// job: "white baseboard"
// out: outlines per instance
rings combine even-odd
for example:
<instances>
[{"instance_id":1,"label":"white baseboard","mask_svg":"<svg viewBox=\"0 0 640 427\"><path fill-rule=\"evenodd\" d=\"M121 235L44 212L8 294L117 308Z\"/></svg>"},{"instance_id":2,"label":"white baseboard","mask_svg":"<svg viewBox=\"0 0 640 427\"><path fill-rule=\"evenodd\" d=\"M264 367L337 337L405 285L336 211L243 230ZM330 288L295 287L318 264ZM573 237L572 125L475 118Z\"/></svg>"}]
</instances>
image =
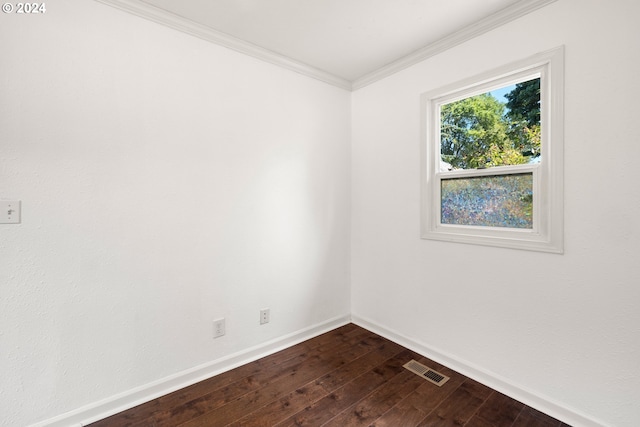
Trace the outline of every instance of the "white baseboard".
<instances>
[{"instance_id":1,"label":"white baseboard","mask_svg":"<svg viewBox=\"0 0 640 427\"><path fill-rule=\"evenodd\" d=\"M341 316L225 357L193 368L108 398L82 407L75 410L32 425L29 427L81 427L162 396L289 347L351 322L380 335L394 342L425 356L462 374L575 427L605 427L605 424L575 410L566 407L482 368L441 351L432 348L414 339L409 338L395 331L383 327L372 321L356 316Z\"/></svg>"},{"instance_id":2,"label":"white baseboard","mask_svg":"<svg viewBox=\"0 0 640 427\"><path fill-rule=\"evenodd\" d=\"M603 423L577 411L557 403L548 398L516 384L509 380L466 361L432 348L414 339L409 338L395 331L385 328L374 322L357 316L352 315L352 322L368 330L386 338L409 349L502 393L574 427L607 427Z\"/></svg>"},{"instance_id":3,"label":"white baseboard","mask_svg":"<svg viewBox=\"0 0 640 427\"><path fill-rule=\"evenodd\" d=\"M186 387L242 365L279 351L334 329L350 322L350 316L341 316L301 330L208 363L183 371L162 379L85 406L72 411L32 425L29 427L80 427L105 418L180 389Z\"/></svg>"}]
</instances>

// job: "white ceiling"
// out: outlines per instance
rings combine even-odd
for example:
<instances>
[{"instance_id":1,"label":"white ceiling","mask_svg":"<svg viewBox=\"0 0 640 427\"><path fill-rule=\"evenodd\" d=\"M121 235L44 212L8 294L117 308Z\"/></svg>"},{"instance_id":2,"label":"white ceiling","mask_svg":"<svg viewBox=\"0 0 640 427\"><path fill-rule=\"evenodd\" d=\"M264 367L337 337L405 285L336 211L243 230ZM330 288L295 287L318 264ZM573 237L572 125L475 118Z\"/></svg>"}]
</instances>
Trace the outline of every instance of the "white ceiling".
<instances>
[{"instance_id":1,"label":"white ceiling","mask_svg":"<svg viewBox=\"0 0 640 427\"><path fill-rule=\"evenodd\" d=\"M153 20L270 61L343 87L362 86L377 78L376 73L387 75L409 65L412 57L417 61L525 14L555 0L98 0Z\"/></svg>"}]
</instances>

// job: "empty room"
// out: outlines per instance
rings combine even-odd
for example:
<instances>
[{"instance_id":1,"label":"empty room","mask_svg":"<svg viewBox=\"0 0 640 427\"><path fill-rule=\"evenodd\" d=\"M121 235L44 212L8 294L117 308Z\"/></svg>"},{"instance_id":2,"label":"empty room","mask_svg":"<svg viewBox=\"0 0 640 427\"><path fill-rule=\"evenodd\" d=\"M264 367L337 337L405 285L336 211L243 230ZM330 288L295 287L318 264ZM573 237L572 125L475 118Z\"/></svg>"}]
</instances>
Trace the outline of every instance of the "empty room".
<instances>
[{"instance_id":1,"label":"empty room","mask_svg":"<svg viewBox=\"0 0 640 427\"><path fill-rule=\"evenodd\" d=\"M640 160L640 2L633 0L60 0L34 3L4 2L0 16L0 427L150 426L301 426L634 427L640 425L640 179L632 174Z\"/></svg>"}]
</instances>

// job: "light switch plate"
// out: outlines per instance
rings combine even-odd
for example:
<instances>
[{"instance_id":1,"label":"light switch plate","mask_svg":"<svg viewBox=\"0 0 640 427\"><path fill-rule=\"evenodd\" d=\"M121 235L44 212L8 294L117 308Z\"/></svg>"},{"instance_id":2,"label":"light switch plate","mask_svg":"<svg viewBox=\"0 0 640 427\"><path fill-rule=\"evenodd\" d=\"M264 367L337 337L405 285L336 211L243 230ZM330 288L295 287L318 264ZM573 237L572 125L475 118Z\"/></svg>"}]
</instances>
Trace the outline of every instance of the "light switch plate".
<instances>
[{"instance_id":1,"label":"light switch plate","mask_svg":"<svg viewBox=\"0 0 640 427\"><path fill-rule=\"evenodd\" d=\"M0 200L0 224L19 224L21 220L21 201L12 201Z\"/></svg>"}]
</instances>

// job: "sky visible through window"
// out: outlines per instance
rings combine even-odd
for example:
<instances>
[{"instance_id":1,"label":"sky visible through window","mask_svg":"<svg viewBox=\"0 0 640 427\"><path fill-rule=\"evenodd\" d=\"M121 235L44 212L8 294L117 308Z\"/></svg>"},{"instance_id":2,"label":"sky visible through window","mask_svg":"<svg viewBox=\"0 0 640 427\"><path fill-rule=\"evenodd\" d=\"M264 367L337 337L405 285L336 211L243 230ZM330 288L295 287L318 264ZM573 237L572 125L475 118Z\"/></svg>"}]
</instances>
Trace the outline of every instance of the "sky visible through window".
<instances>
[{"instance_id":1,"label":"sky visible through window","mask_svg":"<svg viewBox=\"0 0 640 427\"><path fill-rule=\"evenodd\" d=\"M508 93L514 90L516 86L515 83L514 85L506 86L489 92L492 96L502 103L506 104L508 100L505 96ZM507 112L508 112L508 108L505 107L506 111Z\"/></svg>"}]
</instances>

